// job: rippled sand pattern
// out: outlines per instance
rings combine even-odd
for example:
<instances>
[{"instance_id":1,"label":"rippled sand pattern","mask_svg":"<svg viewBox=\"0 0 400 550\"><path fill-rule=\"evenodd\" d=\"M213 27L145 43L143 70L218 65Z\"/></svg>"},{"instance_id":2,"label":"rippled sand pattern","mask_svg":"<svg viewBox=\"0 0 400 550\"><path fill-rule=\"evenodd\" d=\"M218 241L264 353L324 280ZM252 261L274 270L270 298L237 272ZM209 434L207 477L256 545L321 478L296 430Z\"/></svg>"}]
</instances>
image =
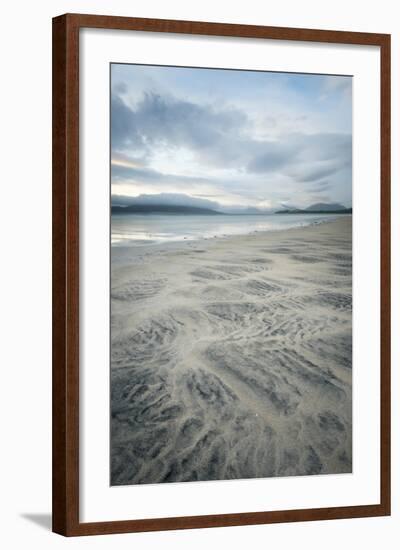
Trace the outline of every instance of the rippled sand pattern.
<instances>
[{"instance_id":1,"label":"rippled sand pattern","mask_svg":"<svg viewBox=\"0 0 400 550\"><path fill-rule=\"evenodd\" d=\"M352 362L351 217L314 227L183 244L179 247L145 247L113 249L111 287L111 483L115 485L338 473L352 472L351 372Z\"/></svg>"}]
</instances>

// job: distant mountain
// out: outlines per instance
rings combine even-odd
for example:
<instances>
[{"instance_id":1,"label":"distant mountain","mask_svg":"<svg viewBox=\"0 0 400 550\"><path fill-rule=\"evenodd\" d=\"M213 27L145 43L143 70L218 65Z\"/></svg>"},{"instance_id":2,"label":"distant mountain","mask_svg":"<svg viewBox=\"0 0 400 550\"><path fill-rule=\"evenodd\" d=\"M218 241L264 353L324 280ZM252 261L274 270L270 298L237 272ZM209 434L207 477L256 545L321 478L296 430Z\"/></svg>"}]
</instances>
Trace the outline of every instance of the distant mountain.
<instances>
[{"instance_id":1,"label":"distant mountain","mask_svg":"<svg viewBox=\"0 0 400 550\"><path fill-rule=\"evenodd\" d=\"M156 213L161 214L206 215L217 215L222 213L212 209L200 207L179 205L167 204L132 204L127 206L118 206L112 205L111 210L112 214L152 214Z\"/></svg>"},{"instance_id":2,"label":"distant mountain","mask_svg":"<svg viewBox=\"0 0 400 550\"><path fill-rule=\"evenodd\" d=\"M346 207L338 203L317 203L310 206L305 209L307 211L313 212L318 211L318 212L322 211L324 212L337 211L346 210Z\"/></svg>"},{"instance_id":3,"label":"distant mountain","mask_svg":"<svg viewBox=\"0 0 400 550\"><path fill-rule=\"evenodd\" d=\"M111 200L112 206L123 206L125 207L133 205L148 205L157 206L162 205L190 207L210 209L213 210L220 210L220 206L218 202L202 198L189 196L181 193L160 193L151 195L143 194L136 196L130 196L112 195Z\"/></svg>"},{"instance_id":4,"label":"distant mountain","mask_svg":"<svg viewBox=\"0 0 400 550\"><path fill-rule=\"evenodd\" d=\"M222 213L229 215L249 215L260 216L264 215L273 214L274 210L270 208L245 207L231 206L220 206L219 211Z\"/></svg>"},{"instance_id":5,"label":"distant mountain","mask_svg":"<svg viewBox=\"0 0 400 550\"><path fill-rule=\"evenodd\" d=\"M296 210L300 209L298 207L288 204L283 203L280 205L282 209L286 211Z\"/></svg>"},{"instance_id":6,"label":"distant mountain","mask_svg":"<svg viewBox=\"0 0 400 550\"><path fill-rule=\"evenodd\" d=\"M214 214L237 215L258 215L273 214L273 209L259 208L251 206L229 205L224 205L214 201L200 197L195 197L179 193L160 193L149 195L143 194L136 196L112 195L111 199L112 213L152 213L156 212L161 213L184 214L206 214L210 215Z\"/></svg>"},{"instance_id":7,"label":"distant mountain","mask_svg":"<svg viewBox=\"0 0 400 550\"><path fill-rule=\"evenodd\" d=\"M254 206L224 205L214 201L200 197L194 197L179 193L160 193L151 195L142 194L135 197L116 195L111 196L111 208L112 214L152 214L156 213L163 214L202 215L215 215L219 214L230 215L246 215L263 216L275 213L350 213L352 209L346 209L343 205L336 203L318 203L311 205L304 209L297 208L291 204L281 203L282 210L274 213L274 209Z\"/></svg>"},{"instance_id":8,"label":"distant mountain","mask_svg":"<svg viewBox=\"0 0 400 550\"><path fill-rule=\"evenodd\" d=\"M347 208L340 204L336 203L317 203L310 206L305 209L289 209L281 210L274 213L279 214L327 214L352 214L352 208Z\"/></svg>"}]
</instances>

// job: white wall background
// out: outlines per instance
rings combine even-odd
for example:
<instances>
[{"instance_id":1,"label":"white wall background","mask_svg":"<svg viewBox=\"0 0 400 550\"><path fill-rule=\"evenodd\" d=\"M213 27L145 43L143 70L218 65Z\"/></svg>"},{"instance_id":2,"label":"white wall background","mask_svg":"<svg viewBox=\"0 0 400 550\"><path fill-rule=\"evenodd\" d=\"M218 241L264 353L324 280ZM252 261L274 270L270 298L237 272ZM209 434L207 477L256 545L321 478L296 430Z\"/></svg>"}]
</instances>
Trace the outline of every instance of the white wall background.
<instances>
[{"instance_id":1,"label":"white wall background","mask_svg":"<svg viewBox=\"0 0 400 550\"><path fill-rule=\"evenodd\" d=\"M245 547L277 547L284 550L295 546L312 550L358 547L367 550L382 547L389 549L399 548L396 540L400 535L400 380L398 368L400 357L400 296L399 285L393 285L393 514L391 518L381 518L169 532L66 539L50 533L51 488L51 17L70 12L195 20L392 33L392 39L393 209L393 282L400 281L400 256L397 244L400 236L399 182L400 24L398 20L397 0L364 1L356 0L281 0L274 2L255 0L237 3L227 0L204 0L195 2L151 0L131 2L127 0L44 0L37 2L13 0L2 7L1 44L0 124L2 152L1 177L2 188L0 216L1 254L0 286L1 342L0 348L2 373L0 401L2 426L0 485L0 542L4 548L74 549L101 548L179 549L229 546L233 549Z\"/></svg>"}]
</instances>

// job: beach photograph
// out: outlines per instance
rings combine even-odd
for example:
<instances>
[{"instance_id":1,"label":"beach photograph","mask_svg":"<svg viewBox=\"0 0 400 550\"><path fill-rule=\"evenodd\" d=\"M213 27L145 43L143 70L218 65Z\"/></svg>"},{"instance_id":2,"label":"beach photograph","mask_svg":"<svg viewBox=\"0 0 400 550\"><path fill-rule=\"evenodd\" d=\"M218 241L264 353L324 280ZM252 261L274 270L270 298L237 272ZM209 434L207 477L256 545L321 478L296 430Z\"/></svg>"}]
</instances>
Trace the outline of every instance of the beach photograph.
<instances>
[{"instance_id":1,"label":"beach photograph","mask_svg":"<svg viewBox=\"0 0 400 550\"><path fill-rule=\"evenodd\" d=\"M298 476L351 474L352 470L352 77L346 76L112 63L110 69L110 432L110 482L111 486Z\"/></svg>"}]
</instances>

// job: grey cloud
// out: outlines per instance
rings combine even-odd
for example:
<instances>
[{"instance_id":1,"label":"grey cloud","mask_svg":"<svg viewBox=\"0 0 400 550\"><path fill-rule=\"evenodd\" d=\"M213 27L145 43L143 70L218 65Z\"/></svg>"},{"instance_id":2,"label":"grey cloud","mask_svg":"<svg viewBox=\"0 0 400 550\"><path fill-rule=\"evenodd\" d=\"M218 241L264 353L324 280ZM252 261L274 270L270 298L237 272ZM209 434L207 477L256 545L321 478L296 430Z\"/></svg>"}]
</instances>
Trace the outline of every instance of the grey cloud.
<instances>
[{"instance_id":1,"label":"grey cloud","mask_svg":"<svg viewBox=\"0 0 400 550\"><path fill-rule=\"evenodd\" d=\"M255 173L265 173L275 171L293 162L297 154L296 148L285 143L279 142L263 142L258 144L258 148L263 150L262 152L251 159L247 166L247 171Z\"/></svg>"},{"instance_id":2,"label":"grey cloud","mask_svg":"<svg viewBox=\"0 0 400 550\"><path fill-rule=\"evenodd\" d=\"M352 156L352 145L351 136L344 134L314 134L310 135L298 134L287 135L278 142L264 142L263 146L265 150L260 154L254 156L247 166L248 172L261 173L266 173L274 171L279 171L299 181L310 182L317 181L351 166Z\"/></svg>"},{"instance_id":3,"label":"grey cloud","mask_svg":"<svg viewBox=\"0 0 400 550\"><path fill-rule=\"evenodd\" d=\"M236 132L246 124L246 114L236 109L227 109L217 110L210 106L198 105L192 102L169 98L164 98L154 93L146 93L135 108L129 108L117 94L113 94L111 109L112 109L112 142L113 148L130 145L146 149L151 145L162 145L167 147L182 146L199 149L212 147L232 132Z\"/></svg>"},{"instance_id":4,"label":"grey cloud","mask_svg":"<svg viewBox=\"0 0 400 550\"><path fill-rule=\"evenodd\" d=\"M143 142L140 134L133 118L131 110L117 94L113 93L111 101L111 140L113 149L119 149L128 145L142 148Z\"/></svg>"},{"instance_id":5,"label":"grey cloud","mask_svg":"<svg viewBox=\"0 0 400 550\"><path fill-rule=\"evenodd\" d=\"M352 138L350 134L328 133L319 133L305 136L295 136L294 138L299 144L300 150L299 159L305 161L317 161L340 160L343 166L347 166L351 164L352 152Z\"/></svg>"},{"instance_id":6,"label":"grey cloud","mask_svg":"<svg viewBox=\"0 0 400 550\"><path fill-rule=\"evenodd\" d=\"M314 181L333 174L351 164L351 136L346 134L290 134L275 141L258 140L251 137L249 123L245 114L240 109L226 108L218 109L214 106L200 105L187 101L163 97L154 93L146 93L134 109L128 106L117 94L113 92L112 105L112 146L115 150L127 148L134 152L149 156L154 147L168 148L183 147L191 149L197 156L200 161L218 167L244 169L249 173L259 174L280 171L292 176L301 181ZM317 162L327 162L325 167L314 167Z\"/></svg>"},{"instance_id":7,"label":"grey cloud","mask_svg":"<svg viewBox=\"0 0 400 550\"><path fill-rule=\"evenodd\" d=\"M298 167L291 172L291 175L300 181L308 183L317 181L334 174L343 168L343 164L339 163L333 163L328 166L315 166L310 165L302 166Z\"/></svg>"},{"instance_id":8,"label":"grey cloud","mask_svg":"<svg viewBox=\"0 0 400 550\"><path fill-rule=\"evenodd\" d=\"M344 186L351 179L352 145L351 134L323 133L308 134L294 133L282 135L276 140L253 137L251 124L245 113L239 109L213 105L199 104L154 93L145 93L140 101L133 106L129 106L117 93L123 93L123 86L113 90L111 109L112 150L140 159L144 167L130 168L112 165L112 177L114 182L131 181L168 186L172 183L175 188L184 190L185 184L203 183L215 185L218 189L228 190L236 195L254 199L257 194L266 191L272 199L280 200L282 192L287 193L283 182L293 182L317 184L329 177L330 184ZM230 168L235 176L229 180L211 177L202 178L162 173L145 166L151 166L153 152L163 152L181 147L190 150L198 163L205 167ZM322 187L309 188L309 192L318 193L330 189Z\"/></svg>"},{"instance_id":9,"label":"grey cloud","mask_svg":"<svg viewBox=\"0 0 400 550\"><path fill-rule=\"evenodd\" d=\"M332 201L332 199L330 195L324 194L314 193L316 194L312 194L308 195L308 199L309 203L321 202L324 203L331 203Z\"/></svg>"},{"instance_id":10,"label":"grey cloud","mask_svg":"<svg viewBox=\"0 0 400 550\"><path fill-rule=\"evenodd\" d=\"M332 182L323 180L321 181L316 183L309 188L309 191L322 191L328 189L330 186L331 188L331 183Z\"/></svg>"},{"instance_id":11,"label":"grey cloud","mask_svg":"<svg viewBox=\"0 0 400 550\"><path fill-rule=\"evenodd\" d=\"M168 184L185 183L189 184L198 183L210 183L212 180L206 178L186 176L171 174L165 174L150 168L136 168L117 165L111 165L111 175L113 180L132 180L141 182L145 182L161 184L164 183Z\"/></svg>"},{"instance_id":12,"label":"grey cloud","mask_svg":"<svg viewBox=\"0 0 400 550\"><path fill-rule=\"evenodd\" d=\"M124 82L118 82L114 85L113 92L113 93L120 94L126 94L128 91L128 87L126 83Z\"/></svg>"}]
</instances>

